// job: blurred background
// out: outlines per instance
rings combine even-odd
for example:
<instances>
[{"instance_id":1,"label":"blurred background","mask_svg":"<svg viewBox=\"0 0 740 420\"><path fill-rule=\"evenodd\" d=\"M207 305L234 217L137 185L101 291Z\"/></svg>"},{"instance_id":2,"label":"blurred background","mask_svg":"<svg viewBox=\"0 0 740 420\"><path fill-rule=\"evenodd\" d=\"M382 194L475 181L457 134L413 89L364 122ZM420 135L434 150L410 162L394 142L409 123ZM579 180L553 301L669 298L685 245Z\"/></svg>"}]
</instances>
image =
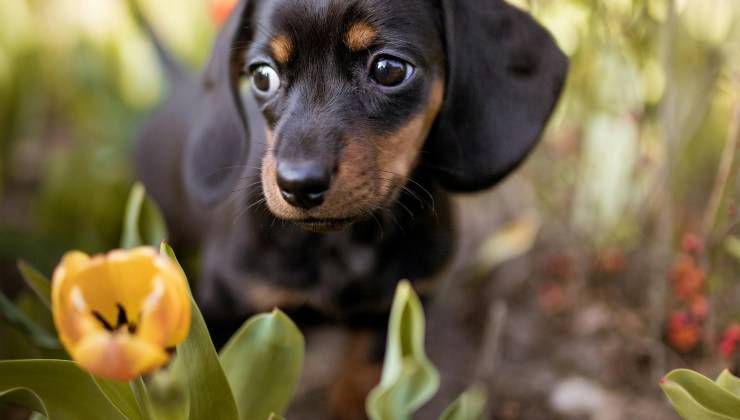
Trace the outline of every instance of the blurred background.
<instances>
[{"instance_id":1,"label":"blurred background","mask_svg":"<svg viewBox=\"0 0 740 420\"><path fill-rule=\"evenodd\" d=\"M462 245L440 298L429 306L429 353L443 371L443 399L475 380L486 382L491 390L492 419L675 419L656 383L674 367L691 367L714 377L723 367L740 368L736 346L740 335L740 281L740 177L737 152L740 135L740 1L733 0L515 0L515 4L532 12L554 35L572 63L565 94L543 142L522 170L491 192L455 198ZM129 155L137 126L163 95L162 75L150 44L134 23L123 0L8 0L0 2L0 284L3 292L42 323L49 323L19 279L15 263L22 258L48 274L66 249L104 252L118 245L125 201L133 181ZM141 0L142 7L173 51L196 70L207 58L212 39L232 0L180 0L174 8L172 2ZM0 359L46 356L54 352L35 347L13 324L0 319ZM309 410L300 402L314 391L306 384L293 411Z\"/></svg>"}]
</instances>

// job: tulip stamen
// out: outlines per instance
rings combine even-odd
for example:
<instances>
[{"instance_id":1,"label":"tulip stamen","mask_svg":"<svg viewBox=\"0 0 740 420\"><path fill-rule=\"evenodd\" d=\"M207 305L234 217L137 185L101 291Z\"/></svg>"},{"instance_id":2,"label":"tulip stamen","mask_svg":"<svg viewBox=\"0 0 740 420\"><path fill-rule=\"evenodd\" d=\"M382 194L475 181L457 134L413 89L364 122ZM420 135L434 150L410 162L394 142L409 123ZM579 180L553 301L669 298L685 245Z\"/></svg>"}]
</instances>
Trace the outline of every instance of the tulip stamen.
<instances>
[{"instance_id":1,"label":"tulip stamen","mask_svg":"<svg viewBox=\"0 0 740 420\"><path fill-rule=\"evenodd\" d=\"M117 303L116 306L118 310L118 312L116 328L120 328L121 326L126 325L128 324L128 320L126 312L124 307L119 303Z\"/></svg>"},{"instance_id":2,"label":"tulip stamen","mask_svg":"<svg viewBox=\"0 0 740 420\"><path fill-rule=\"evenodd\" d=\"M98 312L93 310L92 314L96 319L96 320L100 322L105 329L112 332L114 329L112 325Z\"/></svg>"},{"instance_id":3,"label":"tulip stamen","mask_svg":"<svg viewBox=\"0 0 740 420\"><path fill-rule=\"evenodd\" d=\"M100 312L92 310L92 314L95 318L107 331L111 332L116 331L122 328L122 327L126 327L129 333L134 334L137 329L137 325L129 320L125 308L120 304L116 304L118 311L117 319L115 326L111 324L105 319Z\"/></svg>"},{"instance_id":4,"label":"tulip stamen","mask_svg":"<svg viewBox=\"0 0 740 420\"><path fill-rule=\"evenodd\" d=\"M122 304L118 303L117 302L116 306L118 310L117 322L115 327L116 331L125 325L129 333L134 334L137 328L135 323L129 321L125 308Z\"/></svg>"}]
</instances>

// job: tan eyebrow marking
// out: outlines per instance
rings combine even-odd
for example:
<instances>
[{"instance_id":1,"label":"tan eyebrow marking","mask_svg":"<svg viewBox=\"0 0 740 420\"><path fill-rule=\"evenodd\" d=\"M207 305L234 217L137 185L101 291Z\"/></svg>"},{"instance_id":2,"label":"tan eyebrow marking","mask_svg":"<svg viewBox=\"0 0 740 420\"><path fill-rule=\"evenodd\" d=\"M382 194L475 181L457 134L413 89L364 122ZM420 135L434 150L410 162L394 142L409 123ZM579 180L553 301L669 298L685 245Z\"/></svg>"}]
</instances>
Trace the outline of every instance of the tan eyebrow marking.
<instances>
[{"instance_id":1,"label":"tan eyebrow marking","mask_svg":"<svg viewBox=\"0 0 740 420\"><path fill-rule=\"evenodd\" d=\"M289 61L293 51L293 43L291 39L286 35L278 35L271 40L270 45L274 56L277 61L281 64L285 64Z\"/></svg>"},{"instance_id":2,"label":"tan eyebrow marking","mask_svg":"<svg viewBox=\"0 0 740 420\"><path fill-rule=\"evenodd\" d=\"M345 36L345 44L354 52L360 51L370 46L377 36L378 32L375 27L366 22L358 22L351 25Z\"/></svg>"}]
</instances>

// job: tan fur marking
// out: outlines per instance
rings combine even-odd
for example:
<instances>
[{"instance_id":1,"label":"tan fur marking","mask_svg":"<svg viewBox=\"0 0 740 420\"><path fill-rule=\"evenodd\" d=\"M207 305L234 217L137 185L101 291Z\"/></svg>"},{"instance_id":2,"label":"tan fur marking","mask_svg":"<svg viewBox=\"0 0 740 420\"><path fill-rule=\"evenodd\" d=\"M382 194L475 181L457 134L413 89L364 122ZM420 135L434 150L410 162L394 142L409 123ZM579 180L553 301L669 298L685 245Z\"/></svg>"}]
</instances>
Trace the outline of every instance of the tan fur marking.
<instances>
[{"instance_id":1,"label":"tan fur marking","mask_svg":"<svg viewBox=\"0 0 740 420\"><path fill-rule=\"evenodd\" d=\"M382 173L391 174L393 179L383 183L383 193L388 196L388 202L396 198L390 190L394 188L398 182L405 183L405 177L408 176L417 163L420 151L432 125L442 105L444 93L444 86L442 81L436 81L431 90L427 108L394 134L377 141L379 151L377 162L378 167Z\"/></svg>"},{"instance_id":2,"label":"tan fur marking","mask_svg":"<svg viewBox=\"0 0 740 420\"><path fill-rule=\"evenodd\" d=\"M345 36L345 43L354 52L360 51L366 49L374 41L378 34L376 28L365 22L357 22L350 27Z\"/></svg>"},{"instance_id":3,"label":"tan fur marking","mask_svg":"<svg viewBox=\"0 0 740 420\"><path fill-rule=\"evenodd\" d=\"M271 40L270 45L275 59L281 64L285 64L289 61L291 56L293 52L293 43L291 39L286 35L278 35Z\"/></svg>"}]
</instances>

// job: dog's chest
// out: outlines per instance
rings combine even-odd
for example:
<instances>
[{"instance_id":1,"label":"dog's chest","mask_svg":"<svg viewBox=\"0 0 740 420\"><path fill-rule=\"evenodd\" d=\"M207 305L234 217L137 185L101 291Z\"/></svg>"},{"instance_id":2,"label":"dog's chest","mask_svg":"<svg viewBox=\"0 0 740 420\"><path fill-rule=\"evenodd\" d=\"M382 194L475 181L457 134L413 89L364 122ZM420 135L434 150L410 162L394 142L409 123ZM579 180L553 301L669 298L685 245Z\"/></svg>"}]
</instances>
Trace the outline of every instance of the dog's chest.
<instances>
[{"instance_id":1,"label":"dog's chest","mask_svg":"<svg viewBox=\"0 0 740 420\"><path fill-rule=\"evenodd\" d=\"M248 314L278 307L289 310L297 308L308 307L330 318L349 320L387 312L397 282L405 278L415 281L427 281L439 272L452 252L452 243L449 222L444 211L442 215L421 213L413 219L370 220L358 223L348 230L326 234L318 234L307 232L296 226L271 219L247 219L208 241L203 279L202 296L214 303L216 311L232 311L238 314ZM234 307L224 308L224 299L233 303Z\"/></svg>"}]
</instances>

